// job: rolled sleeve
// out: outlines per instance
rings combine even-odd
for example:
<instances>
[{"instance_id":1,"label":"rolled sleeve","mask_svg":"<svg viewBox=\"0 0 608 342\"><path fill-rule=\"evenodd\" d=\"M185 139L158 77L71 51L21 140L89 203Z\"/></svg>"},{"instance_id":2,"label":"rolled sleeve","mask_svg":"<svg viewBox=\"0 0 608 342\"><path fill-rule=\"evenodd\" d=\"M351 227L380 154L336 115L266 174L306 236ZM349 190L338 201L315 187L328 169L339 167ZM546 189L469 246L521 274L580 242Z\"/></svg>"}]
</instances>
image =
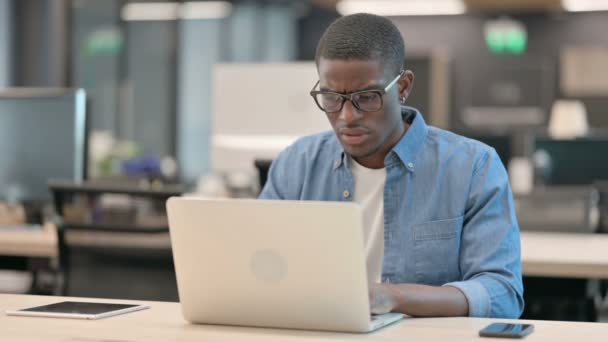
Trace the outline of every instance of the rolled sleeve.
<instances>
[{"instance_id":1,"label":"rolled sleeve","mask_svg":"<svg viewBox=\"0 0 608 342\"><path fill-rule=\"evenodd\" d=\"M491 313L491 302L490 297L484 285L478 281L471 280L469 281L451 282L442 286L451 286L459 289L465 296L468 302L468 312L470 317L489 317Z\"/></svg>"}]
</instances>

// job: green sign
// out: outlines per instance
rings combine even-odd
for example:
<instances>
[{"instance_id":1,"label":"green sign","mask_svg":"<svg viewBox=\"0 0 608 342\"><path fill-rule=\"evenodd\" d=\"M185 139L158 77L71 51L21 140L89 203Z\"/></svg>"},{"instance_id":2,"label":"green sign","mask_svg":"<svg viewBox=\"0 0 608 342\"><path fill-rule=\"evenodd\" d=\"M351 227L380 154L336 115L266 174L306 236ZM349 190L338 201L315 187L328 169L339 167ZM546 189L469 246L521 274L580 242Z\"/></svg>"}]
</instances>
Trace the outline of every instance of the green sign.
<instances>
[{"instance_id":1,"label":"green sign","mask_svg":"<svg viewBox=\"0 0 608 342\"><path fill-rule=\"evenodd\" d=\"M523 25L518 22L508 19L501 19L486 23L485 32L485 39L488 49L495 54L511 54L518 55L522 54L526 51L528 43L527 40L527 33Z\"/></svg>"}]
</instances>

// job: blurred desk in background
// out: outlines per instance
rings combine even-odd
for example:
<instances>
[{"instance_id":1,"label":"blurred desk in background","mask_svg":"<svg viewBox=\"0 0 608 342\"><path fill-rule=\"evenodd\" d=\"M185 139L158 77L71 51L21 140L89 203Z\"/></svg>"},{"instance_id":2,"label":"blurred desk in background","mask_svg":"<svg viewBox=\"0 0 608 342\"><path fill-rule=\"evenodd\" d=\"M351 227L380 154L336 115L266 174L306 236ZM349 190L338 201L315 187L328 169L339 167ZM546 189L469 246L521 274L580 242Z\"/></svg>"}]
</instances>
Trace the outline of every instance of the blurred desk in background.
<instances>
[{"instance_id":1,"label":"blurred desk in background","mask_svg":"<svg viewBox=\"0 0 608 342\"><path fill-rule=\"evenodd\" d=\"M608 279L608 234L553 233L549 232L530 232L525 231L521 233L524 298L526 302L525 310L522 318L529 319L584 321L597 321L599 308L597 305L605 295L605 289L601 279Z\"/></svg>"},{"instance_id":2,"label":"blurred desk in background","mask_svg":"<svg viewBox=\"0 0 608 342\"><path fill-rule=\"evenodd\" d=\"M56 292L60 285L59 271L57 267L58 251L58 239L56 227L52 224L47 224L43 226L33 225L9 226L0 227L0 269L5 270L9 270L30 272L32 281L28 289L23 289L18 291L27 291L31 293L47 294L51 294Z\"/></svg>"},{"instance_id":3,"label":"blurred desk in background","mask_svg":"<svg viewBox=\"0 0 608 342\"><path fill-rule=\"evenodd\" d=\"M522 262L523 274L527 276L550 277L581 278L599 278L608 279L608 234L587 234L565 233L535 232L521 232L522 250Z\"/></svg>"},{"instance_id":4,"label":"blurred desk in background","mask_svg":"<svg viewBox=\"0 0 608 342\"><path fill-rule=\"evenodd\" d=\"M608 279L608 234L578 234L535 232L521 232L523 275L528 276L578 278L603 278ZM58 257L56 228L52 225L47 225L40 229L28 229L0 228L0 255L5 256L40 257ZM94 231L80 234L75 232L74 240L86 245L94 245L99 244L103 247L126 244L132 246L166 249L170 248L168 236L164 234L153 236L142 236L138 234L128 234L115 238L105 236L96 236Z\"/></svg>"},{"instance_id":5,"label":"blurred desk in background","mask_svg":"<svg viewBox=\"0 0 608 342\"><path fill-rule=\"evenodd\" d=\"M43 257L52 258L58 256L58 244L56 227L50 223L43 226L22 226L0 227L0 256Z\"/></svg>"},{"instance_id":6,"label":"blurred desk in background","mask_svg":"<svg viewBox=\"0 0 608 342\"><path fill-rule=\"evenodd\" d=\"M62 219L58 236L60 268L65 280L60 291L63 295L137 299L144 300L178 300L174 268L171 254L168 224L165 211L165 201L172 196L181 196L185 191L184 187L178 184L150 184L130 181L102 180L79 182L53 180L48 182L52 193L56 211ZM125 289L124 283L129 283L129 287Z\"/></svg>"}]
</instances>

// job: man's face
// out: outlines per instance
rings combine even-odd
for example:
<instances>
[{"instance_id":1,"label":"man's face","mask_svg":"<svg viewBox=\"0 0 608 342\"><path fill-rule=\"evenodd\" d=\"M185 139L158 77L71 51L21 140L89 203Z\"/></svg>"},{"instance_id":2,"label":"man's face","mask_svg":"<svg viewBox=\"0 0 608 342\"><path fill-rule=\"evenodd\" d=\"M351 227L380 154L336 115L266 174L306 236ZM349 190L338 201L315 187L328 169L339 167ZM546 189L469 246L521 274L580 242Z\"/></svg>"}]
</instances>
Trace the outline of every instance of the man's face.
<instances>
[{"instance_id":1,"label":"man's face","mask_svg":"<svg viewBox=\"0 0 608 342\"><path fill-rule=\"evenodd\" d=\"M361 163L367 159L384 161L384 157L399 140L405 130L401 115L401 108L399 100L400 90L409 87L405 76L382 97L383 104L382 108L375 112L363 112L357 109L350 101L346 101L341 111L327 114L329 120L338 138L346 152ZM399 73L387 74L379 61L345 60L332 60L321 58L319 62L318 69L320 82L319 86L320 90L342 93L349 93L364 90L377 90L384 89ZM407 96L403 90L401 96Z\"/></svg>"}]
</instances>

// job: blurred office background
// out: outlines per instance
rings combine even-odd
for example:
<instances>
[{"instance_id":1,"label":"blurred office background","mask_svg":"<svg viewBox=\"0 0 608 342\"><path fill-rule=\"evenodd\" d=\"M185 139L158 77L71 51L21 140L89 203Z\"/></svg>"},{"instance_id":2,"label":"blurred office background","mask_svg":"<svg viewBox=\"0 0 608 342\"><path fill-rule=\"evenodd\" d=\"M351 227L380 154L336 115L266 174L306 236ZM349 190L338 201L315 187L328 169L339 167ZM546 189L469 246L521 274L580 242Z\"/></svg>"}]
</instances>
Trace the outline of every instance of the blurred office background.
<instances>
[{"instance_id":1,"label":"blurred office background","mask_svg":"<svg viewBox=\"0 0 608 342\"><path fill-rule=\"evenodd\" d=\"M316 44L326 27L339 16L363 11L389 16L403 33L406 45L405 67L417 74L410 105L420 109L427 122L485 142L496 149L509 172L522 231L568 234L596 238L608 231L608 34L608 0L327 0L141 1L113 0L0 0L0 131L0 146L17 142L31 149L0 149L13 158L0 156L0 194L1 198L0 267L6 291L161 300L178 300L162 201L172 195L196 193L208 196L256 197L274 155L297 137L330 127L307 93L317 79L313 61ZM549 319L604 320L607 271L586 275L531 273L525 278L529 304L524 317ZM23 240L52 244L48 252L16 252L9 246ZM25 225L29 235L19 235Z\"/></svg>"}]
</instances>

